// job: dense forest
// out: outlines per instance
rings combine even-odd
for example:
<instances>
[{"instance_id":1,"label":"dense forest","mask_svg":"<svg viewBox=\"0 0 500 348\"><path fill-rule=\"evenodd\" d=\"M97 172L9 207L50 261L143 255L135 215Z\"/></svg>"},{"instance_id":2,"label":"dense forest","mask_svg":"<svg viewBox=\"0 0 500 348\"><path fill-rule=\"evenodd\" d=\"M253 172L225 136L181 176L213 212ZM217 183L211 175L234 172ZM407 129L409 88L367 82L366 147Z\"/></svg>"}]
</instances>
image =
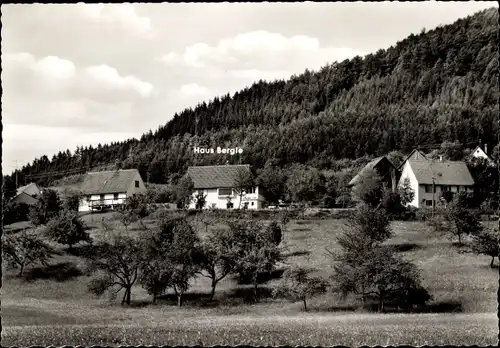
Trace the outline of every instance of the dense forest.
<instances>
[{"instance_id":1,"label":"dense forest","mask_svg":"<svg viewBox=\"0 0 500 348\"><path fill-rule=\"evenodd\" d=\"M224 164L227 160L233 163L250 163L256 168L268 166L284 167L300 164L320 170L338 171L359 165L370 158L397 150L404 154L421 145L438 144L457 141L463 144L475 144L479 139L491 149L498 152L498 103L499 97L498 74L498 9L492 8L455 22L417 35L413 34L389 48L372 54L326 65L318 71L307 71L286 81L280 80L272 82L259 81L232 96L228 94L176 114L167 124L145 134L141 138L103 145L79 147L74 151L59 152L51 158L44 156L23 167L18 173L19 184L35 181L44 186L64 175L112 166L118 161L123 168L138 168L145 179L153 183L174 183L192 165ZM242 155L197 155L192 152L194 146L207 147L227 146L244 148Z\"/></svg>"}]
</instances>

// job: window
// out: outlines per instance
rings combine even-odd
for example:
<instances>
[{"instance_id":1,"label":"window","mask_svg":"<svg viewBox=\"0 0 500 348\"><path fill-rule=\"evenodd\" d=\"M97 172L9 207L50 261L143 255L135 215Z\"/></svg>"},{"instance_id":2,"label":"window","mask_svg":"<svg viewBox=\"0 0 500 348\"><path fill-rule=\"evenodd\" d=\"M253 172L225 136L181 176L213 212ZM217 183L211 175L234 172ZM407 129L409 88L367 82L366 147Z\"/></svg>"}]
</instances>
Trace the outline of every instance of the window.
<instances>
[{"instance_id":1,"label":"window","mask_svg":"<svg viewBox=\"0 0 500 348\"><path fill-rule=\"evenodd\" d=\"M426 202L426 206L432 206L433 204L432 205L432 200L426 200L425 204Z\"/></svg>"},{"instance_id":2,"label":"window","mask_svg":"<svg viewBox=\"0 0 500 348\"><path fill-rule=\"evenodd\" d=\"M254 202L251 202L251 205L254 206Z\"/></svg>"},{"instance_id":3,"label":"window","mask_svg":"<svg viewBox=\"0 0 500 348\"><path fill-rule=\"evenodd\" d=\"M254 194L256 192L256 188L254 187L252 187L246 190L247 195L248 194Z\"/></svg>"},{"instance_id":4,"label":"window","mask_svg":"<svg viewBox=\"0 0 500 348\"><path fill-rule=\"evenodd\" d=\"M229 209L233 208L234 204L230 202L227 203L227 208Z\"/></svg>"},{"instance_id":5,"label":"window","mask_svg":"<svg viewBox=\"0 0 500 348\"><path fill-rule=\"evenodd\" d=\"M139 185L139 181L137 180L135 180L135 187L137 188L141 187Z\"/></svg>"},{"instance_id":6,"label":"window","mask_svg":"<svg viewBox=\"0 0 500 348\"><path fill-rule=\"evenodd\" d=\"M105 199L105 195L103 194L100 195L100 200L104 200Z\"/></svg>"},{"instance_id":7,"label":"window","mask_svg":"<svg viewBox=\"0 0 500 348\"><path fill-rule=\"evenodd\" d=\"M116 193L114 195L114 200L118 200L119 195L120 194Z\"/></svg>"},{"instance_id":8,"label":"window","mask_svg":"<svg viewBox=\"0 0 500 348\"><path fill-rule=\"evenodd\" d=\"M442 191L449 191L450 189L450 187L446 185L443 185L442 187Z\"/></svg>"},{"instance_id":9,"label":"window","mask_svg":"<svg viewBox=\"0 0 500 348\"><path fill-rule=\"evenodd\" d=\"M459 191L460 193L460 186L457 185L456 188L458 193Z\"/></svg>"},{"instance_id":10,"label":"window","mask_svg":"<svg viewBox=\"0 0 500 348\"><path fill-rule=\"evenodd\" d=\"M232 189L230 188L219 188L218 191L218 195L221 196L231 196L232 194Z\"/></svg>"},{"instance_id":11,"label":"window","mask_svg":"<svg viewBox=\"0 0 500 348\"><path fill-rule=\"evenodd\" d=\"M428 193L432 192L432 185L425 185L425 192Z\"/></svg>"},{"instance_id":12,"label":"window","mask_svg":"<svg viewBox=\"0 0 500 348\"><path fill-rule=\"evenodd\" d=\"M89 203L91 200L91 195L88 195L86 198Z\"/></svg>"}]
</instances>

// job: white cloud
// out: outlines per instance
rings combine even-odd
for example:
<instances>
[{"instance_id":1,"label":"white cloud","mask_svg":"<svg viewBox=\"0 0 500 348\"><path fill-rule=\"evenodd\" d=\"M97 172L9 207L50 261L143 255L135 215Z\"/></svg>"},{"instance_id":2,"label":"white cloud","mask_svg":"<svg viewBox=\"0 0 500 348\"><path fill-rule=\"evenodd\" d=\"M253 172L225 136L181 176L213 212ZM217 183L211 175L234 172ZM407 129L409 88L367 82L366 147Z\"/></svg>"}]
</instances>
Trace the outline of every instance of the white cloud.
<instances>
[{"instance_id":1,"label":"white cloud","mask_svg":"<svg viewBox=\"0 0 500 348\"><path fill-rule=\"evenodd\" d=\"M116 4L91 4L77 3L84 15L93 20L110 23L116 23L121 25L125 28L144 36L153 35L153 30L151 20L149 17L143 16L139 16L136 12L134 6L128 3L118 5Z\"/></svg>"},{"instance_id":2,"label":"white cloud","mask_svg":"<svg viewBox=\"0 0 500 348\"><path fill-rule=\"evenodd\" d=\"M224 38L215 45L211 46L206 43L197 43L187 46L182 53L176 52L169 52L159 59L170 65L182 64L187 67L206 68L213 66L223 66L227 68L237 68L250 71L259 70L273 71L281 69L283 65L290 67L293 73L302 72L305 68L316 69L324 65L328 62L339 61L359 55L364 55L364 52L358 51L348 47L322 47L318 39L305 35L299 35L288 37L278 33L269 32L264 30L258 30L237 35L231 38Z\"/></svg>"},{"instance_id":3,"label":"white cloud","mask_svg":"<svg viewBox=\"0 0 500 348\"><path fill-rule=\"evenodd\" d=\"M203 96L207 94L207 88L206 88L195 83L190 83L188 84L182 85L180 89L182 94L189 97L194 96Z\"/></svg>"},{"instance_id":4,"label":"white cloud","mask_svg":"<svg viewBox=\"0 0 500 348\"><path fill-rule=\"evenodd\" d=\"M50 79L52 78L59 79L69 79L74 77L76 71L75 66L71 61L55 56L48 56L37 60L33 55L25 52L21 52L19 53L9 53L2 55L2 59L4 62L7 69L13 65L11 64L17 64L41 74Z\"/></svg>"},{"instance_id":5,"label":"white cloud","mask_svg":"<svg viewBox=\"0 0 500 348\"><path fill-rule=\"evenodd\" d=\"M144 98L149 97L153 91L153 85L147 82L142 81L136 77L131 75L121 76L116 69L104 64L97 66L91 66L86 69L86 73L92 78L99 83L101 83L110 88L121 89L127 89L135 91Z\"/></svg>"}]
</instances>

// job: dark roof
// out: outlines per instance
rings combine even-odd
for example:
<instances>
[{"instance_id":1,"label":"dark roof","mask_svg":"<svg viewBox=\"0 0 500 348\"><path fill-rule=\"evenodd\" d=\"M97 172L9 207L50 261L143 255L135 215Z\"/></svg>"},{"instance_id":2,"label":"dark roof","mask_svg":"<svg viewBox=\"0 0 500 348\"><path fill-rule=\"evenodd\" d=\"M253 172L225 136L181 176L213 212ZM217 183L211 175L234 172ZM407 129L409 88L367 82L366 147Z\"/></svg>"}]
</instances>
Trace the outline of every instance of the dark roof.
<instances>
[{"instance_id":1,"label":"dark roof","mask_svg":"<svg viewBox=\"0 0 500 348\"><path fill-rule=\"evenodd\" d=\"M415 149L410 152L410 153L403 161L398 167L397 169L399 170L403 167L406 162L415 152L419 152L419 153L423 158L423 160L428 160L428 159L425 154L420 151L421 150Z\"/></svg>"},{"instance_id":2,"label":"dark roof","mask_svg":"<svg viewBox=\"0 0 500 348\"><path fill-rule=\"evenodd\" d=\"M234 180L237 176L239 170L241 169L250 171L250 165L220 165L218 166L193 166L188 168L187 174L193 181L195 189L222 188L233 188L235 185Z\"/></svg>"},{"instance_id":3,"label":"dark roof","mask_svg":"<svg viewBox=\"0 0 500 348\"><path fill-rule=\"evenodd\" d=\"M25 191L32 186L34 186L39 192L40 190L37 184L35 183L30 183L30 184L17 188L16 193L17 194L23 193Z\"/></svg>"},{"instance_id":4,"label":"dark roof","mask_svg":"<svg viewBox=\"0 0 500 348\"><path fill-rule=\"evenodd\" d=\"M382 156L376 158L371 161L347 184L350 186L354 185L359 181L361 176L365 174L368 170L373 170L381 161L385 159L386 160L395 168L395 167L390 160L388 160L386 156Z\"/></svg>"},{"instance_id":5,"label":"dark roof","mask_svg":"<svg viewBox=\"0 0 500 348\"><path fill-rule=\"evenodd\" d=\"M36 204L38 200L32 196L24 192L20 192L14 196L11 200L12 202L30 204Z\"/></svg>"},{"instance_id":6,"label":"dark roof","mask_svg":"<svg viewBox=\"0 0 500 348\"><path fill-rule=\"evenodd\" d=\"M129 191L128 190L135 177L139 174L137 169L128 169L126 170L103 171L97 172L89 172L84 175L80 184L75 188L86 194L95 194L118 193Z\"/></svg>"},{"instance_id":7,"label":"dark roof","mask_svg":"<svg viewBox=\"0 0 500 348\"><path fill-rule=\"evenodd\" d=\"M470 186L474 185L474 181L468 168L465 162L461 161L432 161L428 160L426 161L410 160L409 163L413 172L414 173L419 184L433 184L433 176L434 178L434 183L438 185L453 185Z\"/></svg>"}]
</instances>

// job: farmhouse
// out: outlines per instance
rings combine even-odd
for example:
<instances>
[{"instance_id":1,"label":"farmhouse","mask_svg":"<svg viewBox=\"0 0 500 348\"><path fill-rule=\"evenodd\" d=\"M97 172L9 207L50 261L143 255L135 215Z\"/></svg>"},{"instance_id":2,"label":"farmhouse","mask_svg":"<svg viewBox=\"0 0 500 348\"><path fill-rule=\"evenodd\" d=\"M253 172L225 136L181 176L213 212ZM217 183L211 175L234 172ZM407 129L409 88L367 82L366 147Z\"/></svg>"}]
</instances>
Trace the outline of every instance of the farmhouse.
<instances>
[{"instance_id":1,"label":"farmhouse","mask_svg":"<svg viewBox=\"0 0 500 348\"><path fill-rule=\"evenodd\" d=\"M128 169L126 170L117 170L109 171L89 172L84 175L75 184L68 187L58 187L57 191L61 192L74 191L80 192L83 196L80 201L79 210L82 212L95 210L107 207L112 209L120 205L125 204L126 198L136 194L143 193L147 191L142 178L137 169Z\"/></svg>"},{"instance_id":2,"label":"farmhouse","mask_svg":"<svg viewBox=\"0 0 500 348\"><path fill-rule=\"evenodd\" d=\"M347 185L351 187L356 185L364 174L370 170L375 170L382 179L385 186L395 190L397 186L398 174L398 170L390 160L388 160L386 156L382 156L375 159L368 163Z\"/></svg>"},{"instance_id":3,"label":"farmhouse","mask_svg":"<svg viewBox=\"0 0 500 348\"><path fill-rule=\"evenodd\" d=\"M487 148L485 144L485 148L484 150L479 146L478 146L474 149L471 152L471 156L477 158L482 158L488 161L488 162L491 166L495 166L495 163L492 158L487 155Z\"/></svg>"},{"instance_id":4,"label":"farmhouse","mask_svg":"<svg viewBox=\"0 0 500 348\"><path fill-rule=\"evenodd\" d=\"M11 200L11 202L16 203L22 203L32 205L37 203L37 197L41 194L41 190L36 183L31 183L29 184L24 186L17 189L16 194Z\"/></svg>"},{"instance_id":5,"label":"farmhouse","mask_svg":"<svg viewBox=\"0 0 500 348\"><path fill-rule=\"evenodd\" d=\"M441 198L444 191L448 191L452 194L461 191L473 192L474 181L465 162L461 161L453 161L411 160L407 160L404 164L399 182L399 186L403 185L407 178L415 194L413 201L408 204L418 208L436 206L442 202Z\"/></svg>"},{"instance_id":6,"label":"farmhouse","mask_svg":"<svg viewBox=\"0 0 500 348\"><path fill-rule=\"evenodd\" d=\"M250 171L250 165L220 165L218 166L193 166L188 168L187 175L193 180L195 192L193 194L193 199L189 206L190 210L196 208L196 200L195 198L198 193L204 193L206 201L204 208L212 208L225 209L238 208L240 205L240 195L235 192L237 185L237 177L244 171ZM254 186L243 194L241 201L241 208L256 209L262 209L265 200L262 194L261 188Z\"/></svg>"}]
</instances>

